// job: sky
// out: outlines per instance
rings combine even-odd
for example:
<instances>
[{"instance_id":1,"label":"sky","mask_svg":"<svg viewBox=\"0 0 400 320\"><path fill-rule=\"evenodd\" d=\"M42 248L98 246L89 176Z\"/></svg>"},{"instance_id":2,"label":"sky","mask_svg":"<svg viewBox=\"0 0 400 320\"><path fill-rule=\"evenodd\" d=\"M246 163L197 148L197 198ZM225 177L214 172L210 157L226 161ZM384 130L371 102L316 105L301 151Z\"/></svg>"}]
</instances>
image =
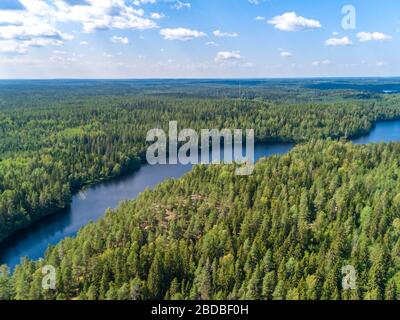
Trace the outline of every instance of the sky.
<instances>
[{"instance_id":1,"label":"sky","mask_svg":"<svg viewBox=\"0 0 400 320\"><path fill-rule=\"evenodd\" d=\"M105 78L252 78L400 76L400 0L327 0L323 1L307 0L0 0L0 79Z\"/></svg>"}]
</instances>

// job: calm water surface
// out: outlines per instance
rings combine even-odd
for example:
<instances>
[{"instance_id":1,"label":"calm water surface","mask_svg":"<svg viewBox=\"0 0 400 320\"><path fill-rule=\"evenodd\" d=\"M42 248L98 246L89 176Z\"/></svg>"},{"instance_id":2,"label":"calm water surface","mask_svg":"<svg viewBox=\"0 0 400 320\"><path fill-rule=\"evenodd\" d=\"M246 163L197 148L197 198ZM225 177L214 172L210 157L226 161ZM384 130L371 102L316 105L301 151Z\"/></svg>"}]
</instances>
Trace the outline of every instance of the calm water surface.
<instances>
[{"instance_id":1,"label":"calm water surface","mask_svg":"<svg viewBox=\"0 0 400 320\"><path fill-rule=\"evenodd\" d=\"M383 142L400 142L400 120L395 121L391 121L379 122L373 130L367 135L353 140L353 142L359 144L363 144Z\"/></svg>"},{"instance_id":2,"label":"calm water surface","mask_svg":"<svg viewBox=\"0 0 400 320\"><path fill-rule=\"evenodd\" d=\"M133 173L124 176L124 177L92 186L83 191L74 195L72 201L70 208L45 218L34 224L27 229L16 234L5 242L0 247L0 264L6 264L13 267L20 262L21 257L28 257L31 259L37 259L42 258L49 244L56 244L61 240L67 237L72 237L77 234L78 230L90 222L95 222L104 215L107 208L116 208L121 201L135 198L147 188L154 188L156 185L169 178L179 178L192 169L192 165L164 165L150 166L146 165ZM263 144L255 146L255 159L268 156L282 154L286 153L293 148L294 144L275 144L271 145Z\"/></svg>"},{"instance_id":3,"label":"calm water surface","mask_svg":"<svg viewBox=\"0 0 400 320\"><path fill-rule=\"evenodd\" d=\"M90 222L94 222L104 215L107 208L116 208L121 201L135 198L147 188L153 188L158 184L169 178L179 178L191 170L192 166L177 165L171 166L159 165L157 166L144 166L138 171L115 180L94 185L81 192L74 195L70 208L59 213L46 218L15 235L0 246L0 264L6 263L12 268L20 262L21 257L28 257L32 259L38 259L44 256L45 251L49 244L56 244L62 239L75 236L78 230ZM364 144L375 142L385 142L400 141L400 121L379 122L374 129L366 136L354 139L353 143ZM294 144L260 144L255 147L256 160L273 155L284 154L288 152L293 148Z\"/></svg>"}]
</instances>

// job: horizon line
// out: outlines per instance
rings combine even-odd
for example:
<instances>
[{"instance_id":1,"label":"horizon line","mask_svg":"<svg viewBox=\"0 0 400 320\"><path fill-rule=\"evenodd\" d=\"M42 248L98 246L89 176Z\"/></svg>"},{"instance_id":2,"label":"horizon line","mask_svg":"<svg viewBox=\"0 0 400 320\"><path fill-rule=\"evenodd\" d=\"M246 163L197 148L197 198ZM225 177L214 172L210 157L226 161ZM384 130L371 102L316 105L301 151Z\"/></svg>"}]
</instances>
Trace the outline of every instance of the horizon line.
<instances>
[{"instance_id":1,"label":"horizon line","mask_svg":"<svg viewBox=\"0 0 400 320\"><path fill-rule=\"evenodd\" d=\"M65 77L43 78L0 78L0 81L55 81L66 80L75 81L79 80L94 81L108 81L112 80L117 81L123 80L127 81L132 80L136 81L151 80L293 80L310 79L308 80L317 79L378 79L376 78L385 79L400 79L400 74L395 76L305 76L273 77L207 77L160 77L126 78L118 78L114 77L106 78L100 77L96 78L76 77Z\"/></svg>"}]
</instances>

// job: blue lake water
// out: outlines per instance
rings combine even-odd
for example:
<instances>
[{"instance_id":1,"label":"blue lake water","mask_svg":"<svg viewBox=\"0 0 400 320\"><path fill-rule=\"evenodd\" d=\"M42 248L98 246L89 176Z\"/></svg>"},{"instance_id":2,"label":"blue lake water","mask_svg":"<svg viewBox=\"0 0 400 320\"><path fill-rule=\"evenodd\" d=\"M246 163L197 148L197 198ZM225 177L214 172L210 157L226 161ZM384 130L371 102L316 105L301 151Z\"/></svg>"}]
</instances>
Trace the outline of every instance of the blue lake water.
<instances>
[{"instance_id":1,"label":"blue lake water","mask_svg":"<svg viewBox=\"0 0 400 320\"><path fill-rule=\"evenodd\" d=\"M400 142L400 119L395 121L385 121L377 123L375 127L368 135L357 138L358 139L352 139L353 143L360 144L376 143L383 142L387 143L388 142Z\"/></svg>"},{"instance_id":2,"label":"blue lake water","mask_svg":"<svg viewBox=\"0 0 400 320\"><path fill-rule=\"evenodd\" d=\"M138 170L121 178L91 186L73 196L71 206L67 209L56 214L45 218L32 225L27 229L19 232L9 239L0 245L0 264L6 264L12 268L20 262L21 257L28 257L32 259L37 259L42 258L49 244L56 244L61 240L67 237L74 237L81 228L90 222L95 222L104 215L105 211L109 208L116 208L121 201L135 198L147 188L152 188L163 181L169 178L179 178L192 169L193 165L159 165L153 166L145 165ZM255 159L257 160L264 157L286 153L293 148L294 144L261 144L255 146Z\"/></svg>"},{"instance_id":3,"label":"blue lake water","mask_svg":"<svg viewBox=\"0 0 400 320\"><path fill-rule=\"evenodd\" d=\"M84 191L74 194L70 208L48 217L34 224L27 229L18 233L0 245L0 264L4 263L13 268L20 261L21 257L28 257L32 259L38 259L44 256L45 251L49 244L56 244L64 238L76 236L78 230L90 222L94 222L103 216L107 208L116 208L121 201L135 198L147 188L153 188L158 184L169 178L179 178L192 169L192 165L164 165L150 166L146 165L136 171L121 178L91 186ZM356 144L364 144L376 142L400 142L400 121L379 122L374 129L367 135L353 140ZM287 153L293 148L294 144L258 144L255 149L255 159Z\"/></svg>"}]
</instances>

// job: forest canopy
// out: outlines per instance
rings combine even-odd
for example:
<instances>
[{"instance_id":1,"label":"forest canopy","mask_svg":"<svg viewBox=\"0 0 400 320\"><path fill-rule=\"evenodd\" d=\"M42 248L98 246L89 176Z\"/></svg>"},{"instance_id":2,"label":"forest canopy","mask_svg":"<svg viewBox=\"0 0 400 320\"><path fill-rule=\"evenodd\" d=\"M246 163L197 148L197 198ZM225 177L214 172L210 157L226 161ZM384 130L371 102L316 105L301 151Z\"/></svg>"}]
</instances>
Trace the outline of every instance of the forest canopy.
<instances>
[{"instance_id":1,"label":"forest canopy","mask_svg":"<svg viewBox=\"0 0 400 320\"><path fill-rule=\"evenodd\" d=\"M356 146L350 143L317 140L297 147L287 155L268 158L257 163L255 173L249 177L237 177L232 166L198 166L182 179L165 181L153 191L146 191L137 200L124 202L118 209L108 212L103 220L82 229L76 239L66 239L48 251L43 261L24 260L10 276L5 266L0 277L0 298L9 299L398 299L400 291L400 223L399 144ZM48 264L57 268L57 290L44 291L41 287L41 267ZM347 264L357 269L357 290L343 290L341 268Z\"/></svg>"},{"instance_id":2,"label":"forest canopy","mask_svg":"<svg viewBox=\"0 0 400 320\"><path fill-rule=\"evenodd\" d=\"M12 271L6 266L0 267L0 299L329 299L400 299L400 224L399 143L356 146L345 140L368 133L379 120L400 119L400 97L363 89L374 85L368 82L349 90L338 84L280 81L249 81L238 86L235 81L194 83L112 82L79 84L60 81L54 83L20 82L0 83L0 242L43 217L70 205L72 194L83 186L122 175L139 167L144 161L147 130L155 128L167 129L169 121L177 121L181 128L234 128L255 129L256 142L294 142L300 145L287 155L269 158L259 162L251 177L236 177L234 166L198 166L182 179L165 181L153 191L146 191L136 200L123 202L119 208L108 212L98 223L90 224L80 231L76 239L69 238L48 249L44 260L36 261L25 259ZM43 291L41 267L45 265L56 266L57 290ZM357 272L357 290L343 290L341 269L347 265L353 266Z\"/></svg>"},{"instance_id":3,"label":"forest canopy","mask_svg":"<svg viewBox=\"0 0 400 320\"><path fill-rule=\"evenodd\" d=\"M106 93L112 91L121 92L121 96L95 95L99 90L97 86L86 88L75 84L68 92L61 84L39 86L36 82L21 89L17 84L0 88L0 208L0 241L44 216L54 213L68 206L71 200L71 193L83 186L121 175L139 166L143 162L146 148L146 132L153 128L167 128L169 121L177 121L182 128L191 128L198 130L204 128L236 128L255 129L257 142L285 141L302 142L314 138L346 138L367 133L378 120L400 118L399 98L395 95L384 95L374 99L363 99L349 98L350 93L333 91L329 94L308 93L310 102L301 102L300 94L305 94L295 87L290 94L290 88L282 89L282 84L270 88L245 86L241 87L243 94L240 99L232 97L218 98L206 98L207 94L214 97L224 87L228 93L236 92L233 87L218 83L210 88L210 84L197 87L180 88L181 92L189 92L197 97L175 97L179 87L172 86L167 90L164 85L159 88L163 95L151 95L126 94L130 91L121 84L110 88L104 83ZM272 100L261 98L270 95ZM252 94L258 94L257 98L252 98Z\"/></svg>"}]
</instances>

